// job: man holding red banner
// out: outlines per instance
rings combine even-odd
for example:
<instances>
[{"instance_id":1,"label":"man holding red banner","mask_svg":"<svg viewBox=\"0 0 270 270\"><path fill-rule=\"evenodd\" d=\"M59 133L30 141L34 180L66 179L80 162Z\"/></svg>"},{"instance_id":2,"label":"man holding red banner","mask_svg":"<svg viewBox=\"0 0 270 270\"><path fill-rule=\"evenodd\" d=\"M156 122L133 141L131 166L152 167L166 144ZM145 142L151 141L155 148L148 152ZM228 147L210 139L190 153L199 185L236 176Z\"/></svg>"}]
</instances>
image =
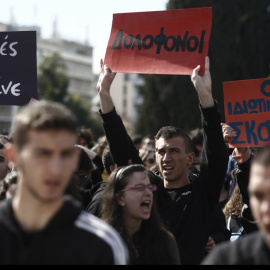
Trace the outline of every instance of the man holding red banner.
<instances>
[{"instance_id":1,"label":"man holding red banner","mask_svg":"<svg viewBox=\"0 0 270 270\"><path fill-rule=\"evenodd\" d=\"M228 164L228 152L223 137L220 115L217 105L212 96L211 78L209 68L209 58L205 57L205 71L203 76L199 76L200 65L194 69L191 79L198 94L200 104L199 108L201 112L204 137L204 145L200 167L202 172L190 182L189 175L189 168L194 160L193 146L189 136L183 131L175 127L162 127L155 137L156 160L158 167L159 184L155 195L157 200L158 208L163 221L167 227L174 235L178 244L180 255L181 263L185 265L198 265L205 256L205 250L209 235L215 209L218 203ZM121 119L117 114L110 93L110 88L116 74L111 72L110 68L101 62L105 72L101 72L97 87L99 93L101 108L100 112L103 122L103 127L109 143L111 153L117 166L125 166L130 163L143 163L139 157L138 151L126 131ZM87 211L97 215L97 210L99 206L103 187L95 193Z\"/></svg>"}]
</instances>

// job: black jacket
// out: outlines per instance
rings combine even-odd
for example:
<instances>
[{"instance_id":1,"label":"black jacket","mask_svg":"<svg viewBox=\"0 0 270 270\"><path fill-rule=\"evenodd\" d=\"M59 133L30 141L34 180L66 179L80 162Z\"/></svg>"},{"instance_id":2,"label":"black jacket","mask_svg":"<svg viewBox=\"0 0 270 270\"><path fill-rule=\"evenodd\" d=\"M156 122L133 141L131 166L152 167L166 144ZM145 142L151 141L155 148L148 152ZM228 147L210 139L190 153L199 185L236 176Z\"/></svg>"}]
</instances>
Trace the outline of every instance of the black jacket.
<instances>
[{"instance_id":1,"label":"black jacket","mask_svg":"<svg viewBox=\"0 0 270 270\"><path fill-rule=\"evenodd\" d=\"M12 207L12 200L4 201L0 203L0 237L1 241L0 250L0 265L103 265L128 264L128 255L126 247L118 233L102 221L82 210L81 206L75 201L68 196L63 206L43 230L35 233L28 233L22 230L14 217Z\"/></svg>"},{"instance_id":2,"label":"black jacket","mask_svg":"<svg viewBox=\"0 0 270 270\"><path fill-rule=\"evenodd\" d=\"M270 265L270 250L263 238L262 234L258 231L246 235L240 240L233 242L229 242L223 243L219 245L202 261L201 265Z\"/></svg>"},{"instance_id":3,"label":"black jacket","mask_svg":"<svg viewBox=\"0 0 270 270\"><path fill-rule=\"evenodd\" d=\"M159 211L163 221L167 227L174 235L178 244L181 262L183 265L188 264L198 265L204 257L206 244L210 233L213 216L218 203L220 194L224 181L228 164L228 151L222 135L220 114L215 103L215 106L211 108L204 108L200 107L202 119L202 124L205 141L202 154L200 175L193 180L190 184L184 187L176 189L165 189L162 180L155 194L157 201ZM134 163L143 163L138 154L138 150L133 143L126 130L121 119L114 110L106 114L101 114L104 129L114 161L119 166L127 165L130 159ZM93 205L99 203L94 199L91 204ZM100 192L98 192L100 198Z\"/></svg>"}]
</instances>

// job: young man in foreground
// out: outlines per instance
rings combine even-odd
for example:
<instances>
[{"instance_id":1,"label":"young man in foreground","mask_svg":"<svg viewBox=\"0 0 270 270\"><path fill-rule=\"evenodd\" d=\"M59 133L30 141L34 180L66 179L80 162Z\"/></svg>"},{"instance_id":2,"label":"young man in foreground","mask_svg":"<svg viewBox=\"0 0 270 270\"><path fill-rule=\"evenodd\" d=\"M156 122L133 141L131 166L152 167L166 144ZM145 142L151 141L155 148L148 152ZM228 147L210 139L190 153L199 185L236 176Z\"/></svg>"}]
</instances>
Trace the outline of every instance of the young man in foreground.
<instances>
[{"instance_id":1,"label":"young man in foreground","mask_svg":"<svg viewBox=\"0 0 270 270\"><path fill-rule=\"evenodd\" d=\"M79 153L74 146L77 141L77 120L67 108L57 103L45 101L31 103L25 107L15 116L12 127L13 143L6 146L6 150L9 160L13 162L19 172L17 189L14 198L8 200L0 205L0 237L1 241L0 254L0 264L17 265L76 265L128 264L128 256L126 247L118 233L114 229L95 217L83 211L81 206L70 197L64 195L71 178L77 167Z\"/></svg>"}]
</instances>

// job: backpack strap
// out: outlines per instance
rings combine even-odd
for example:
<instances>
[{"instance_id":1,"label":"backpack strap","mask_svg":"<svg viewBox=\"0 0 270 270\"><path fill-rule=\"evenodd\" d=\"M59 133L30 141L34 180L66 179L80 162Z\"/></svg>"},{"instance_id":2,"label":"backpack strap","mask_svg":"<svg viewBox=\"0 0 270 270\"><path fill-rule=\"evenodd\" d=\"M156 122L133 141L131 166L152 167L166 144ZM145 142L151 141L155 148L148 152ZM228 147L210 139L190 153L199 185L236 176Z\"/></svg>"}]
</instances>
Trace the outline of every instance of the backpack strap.
<instances>
[{"instance_id":1,"label":"backpack strap","mask_svg":"<svg viewBox=\"0 0 270 270\"><path fill-rule=\"evenodd\" d=\"M231 230L231 217L230 215L227 221L227 228L230 232ZM243 230L244 232L244 228L242 225L236 233L242 234Z\"/></svg>"}]
</instances>

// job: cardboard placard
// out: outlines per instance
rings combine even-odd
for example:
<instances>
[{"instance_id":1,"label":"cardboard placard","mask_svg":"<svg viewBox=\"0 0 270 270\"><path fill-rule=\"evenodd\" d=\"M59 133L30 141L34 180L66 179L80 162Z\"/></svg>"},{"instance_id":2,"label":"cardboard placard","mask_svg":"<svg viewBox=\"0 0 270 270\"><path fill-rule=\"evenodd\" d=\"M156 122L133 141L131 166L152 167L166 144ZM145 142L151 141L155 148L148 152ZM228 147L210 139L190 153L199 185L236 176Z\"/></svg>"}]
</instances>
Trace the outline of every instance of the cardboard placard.
<instances>
[{"instance_id":1,"label":"cardboard placard","mask_svg":"<svg viewBox=\"0 0 270 270\"><path fill-rule=\"evenodd\" d=\"M14 105L21 106L29 103L30 99L33 98L37 99L37 54L36 35L36 31L16 31L12 32L0 32L0 105Z\"/></svg>"},{"instance_id":2,"label":"cardboard placard","mask_svg":"<svg viewBox=\"0 0 270 270\"><path fill-rule=\"evenodd\" d=\"M205 58L208 54L209 42L212 23L212 7L200 8L183 9L160 11L146 12L124 13L114 14L113 19L111 32L105 56L104 62L113 72L128 73L153 74L174 74L191 75L194 68L201 64L200 76L204 73L205 63Z\"/></svg>"},{"instance_id":3,"label":"cardboard placard","mask_svg":"<svg viewBox=\"0 0 270 270\"><path fill-rule=\"evenodd\" d=\"M232 140L231 140L229 145L231 148L236 147L263 147L270 143L270 78L263 79L256 79L239 81L229 82L223 82L224 106L226 123L230 125L237 133L237 136Z\"/></svg>"}]
</instances>

